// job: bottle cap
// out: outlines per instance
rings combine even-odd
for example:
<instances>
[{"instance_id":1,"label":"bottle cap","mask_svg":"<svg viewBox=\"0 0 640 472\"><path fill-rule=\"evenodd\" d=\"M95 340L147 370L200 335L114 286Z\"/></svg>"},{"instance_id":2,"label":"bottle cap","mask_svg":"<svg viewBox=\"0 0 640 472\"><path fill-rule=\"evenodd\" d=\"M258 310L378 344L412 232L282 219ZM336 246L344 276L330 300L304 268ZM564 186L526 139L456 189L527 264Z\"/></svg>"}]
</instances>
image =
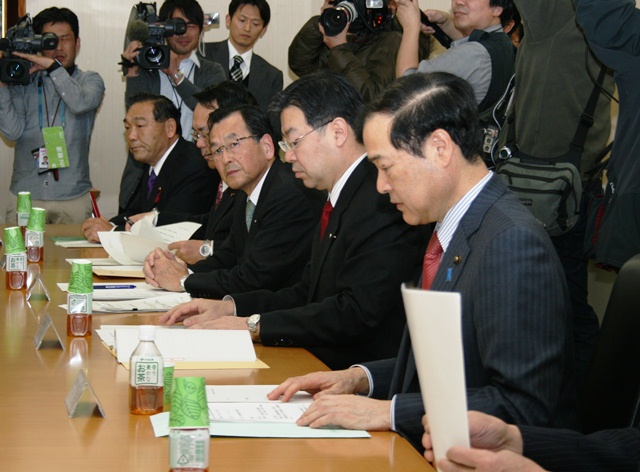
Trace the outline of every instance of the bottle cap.
<instances>
[{"instance_id":1,"label":"bottle cap","mask_svg":"<svg viewBox=\"0 0 640 472\"><path fill-rule=\"evenodd\" d=\"M41 232L45 232L45 221L46 211L42 208L32 207L29 217L26 229L32 231Z\"/></svg>"},{"instance_id":2,"label":"bottle cap","mask_svg":"<svg viewBox=\"0 0 640 472\"><path fill-rule=\"evenodd\" d=\"M5 247L5 254L14 254L24 252L26 252L24 241L20 228L17 226L12 227L8 227L4 229Z\"/></svg>"},{"instance_id":3,"label":"bottle cap","mask_svg":"<svg viewBox=\"0 0 640 472\"><path fill-rule=\"evenodd\" d=\"M156 336L156 327L153 325L143 325L139 326L139 339L145 341L154 341Z\"/></svg>"}]
</instances>

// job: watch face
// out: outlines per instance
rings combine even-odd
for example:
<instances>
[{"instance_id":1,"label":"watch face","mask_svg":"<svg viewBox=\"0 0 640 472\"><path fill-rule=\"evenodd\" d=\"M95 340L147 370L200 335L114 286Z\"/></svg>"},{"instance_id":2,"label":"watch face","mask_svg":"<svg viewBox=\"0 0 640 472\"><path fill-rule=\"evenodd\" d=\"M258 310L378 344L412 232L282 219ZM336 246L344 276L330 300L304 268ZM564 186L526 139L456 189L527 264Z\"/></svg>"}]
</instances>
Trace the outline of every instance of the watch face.
<instances>
[{"instance_id":1,"label":"watch face","mask_svg":"<svg viewBox=\"0 0 640 472\"><path fill-rule=\"evenodd\" d=\"M201 256L206 257L210 256L212 251L211 252L211 247L207 244L206 243L201 246L199 251Z\"/></svg>"}]
</instances>

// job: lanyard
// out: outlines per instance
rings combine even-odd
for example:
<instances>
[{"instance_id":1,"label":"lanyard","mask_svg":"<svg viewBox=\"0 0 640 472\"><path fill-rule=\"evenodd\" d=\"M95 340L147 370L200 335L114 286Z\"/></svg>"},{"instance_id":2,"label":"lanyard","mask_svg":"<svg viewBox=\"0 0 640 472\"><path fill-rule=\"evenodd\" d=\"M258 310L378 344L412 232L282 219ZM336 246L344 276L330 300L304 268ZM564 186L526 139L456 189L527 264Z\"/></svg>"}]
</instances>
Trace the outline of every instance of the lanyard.
<instances>
[{"instance_id":1,"label":"lanyard","mask_svg":"<svg viewBox=\"0 0 640 472\"><path fill-rule=\"evenodd\" d=\"M41 73L38 79L38 99L39 121L39 126L42 131L43 125L43 101L45 109L47 122L47 127L48 127L54 124L59 110L61 109L61 115L62 127L65 128L65 107L64 103L60 97L53 116L51 123L49 121L49 117L48 106L45 87L44 88L42 77Z\"/></svg>"},{"instance_id":2,"label":"lanyard","mask_svg":"<svg viewBox=\"0 0 640 472\"><path fill-rule=\"evenodd\" d=\"M169 82L171 83L174 96L175 96L176 102L176 107L180 110L182 106L183 102L184 101L180 99L182 98L177 94L175 85L173 85L171 78L169 78ZM195 62L191 67L189 71L185 76L185 78L189 80L194 80L190 77L195 67Z\"/></svg>"}]
</instances>

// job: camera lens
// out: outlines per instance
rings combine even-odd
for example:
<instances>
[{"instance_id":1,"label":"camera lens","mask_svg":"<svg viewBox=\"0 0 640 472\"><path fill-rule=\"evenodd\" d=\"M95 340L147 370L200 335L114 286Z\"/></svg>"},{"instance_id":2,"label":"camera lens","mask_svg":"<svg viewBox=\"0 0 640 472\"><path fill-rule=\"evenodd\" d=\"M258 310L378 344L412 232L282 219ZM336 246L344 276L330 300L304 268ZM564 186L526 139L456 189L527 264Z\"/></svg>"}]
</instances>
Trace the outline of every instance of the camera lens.
<instances>
[{"instance_id":1,"label":"camera lens","mask_svg":"<svg viewBox=\"0 0 640 472\"><path fill-rule=\"evenodd\" d=\"M29 71L27 67L21 62L13 61L7 61L4 70L6 77L16 82L20 82L24 80L29 75Z\"/></svg>"},{"instance_id":2,"label":"camera lens","mask_svg":"<svg viewBox=\"0 0 640 472\"><path fill-rule=\"evenodd\" d=\"M320 20L321 23L327 36L335 36L343 31L349 21L349 16L346 10L339 8L327 8L322 12Z\"/></svg>"},{"instance_id":3,"label":"camera lens","mask_svg":"<svg viewBox=\"0 0 640 472\"><path fill-rule=\"evenodd\" d=\"M158 66L158 65L162 64L165 58L165 52L161 47L151 46L145 50L144 55L146 61L150 64Z\"/></svg>"}]
</instances>

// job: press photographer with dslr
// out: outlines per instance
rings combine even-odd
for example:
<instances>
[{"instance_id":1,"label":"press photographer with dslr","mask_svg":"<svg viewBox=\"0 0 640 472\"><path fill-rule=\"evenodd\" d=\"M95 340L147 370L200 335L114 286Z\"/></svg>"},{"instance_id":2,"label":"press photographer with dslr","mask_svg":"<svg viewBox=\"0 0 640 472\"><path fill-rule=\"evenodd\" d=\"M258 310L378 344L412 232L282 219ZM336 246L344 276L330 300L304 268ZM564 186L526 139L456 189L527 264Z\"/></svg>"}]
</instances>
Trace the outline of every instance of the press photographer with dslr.
<instances>
[{"instance_id":1,"label":"press photographer with dslr","mask_svg":"<svg viewBox=\"0 0 640 472\"><path fill-rule=\"evenodd\" d=\"M392 31L393 15L395 8L395 0L325 0L321 9L322 15L310 18L297 34L289 47L288 58L290 69L300 77L322 70L330 70L344 76L360 93L366 102L376 97L396 77L394 68L402 34L397 31Z\"/></svg>"},{"instance_id":2,"label":"press photographer with dslr","mask_svg":"<svg viewBox=\"0 0 640 472\"><path fill-rule=\"evenodd\" d=\"M15 59L30 61L31 65L24 77L26 84L0 82L0 131L7 140L15 141L14 163L10 189L6 198L6 222L15 221L16 196L19 191L31 191L33 205L47 209L47 223L81 223L91 212L90 200L86 195L92 186L89 173L89 145L96 112L104 96L104 83L99 74L91 71L82 71L74 64L80 48L78 17L67 8L52 7L41 11L32 21L28 16L21 19L12 32L16 37L2 42L6 46L10 43L22 50L25 43L38 43L37 36L52 33L57 36L57 46L53 49L39 51L38 45L30 47L30 53L23 53L8 47L0 66L4 70L11 63L7 51ZM67 159L61 158L59 168L52 169L48 166L57 156L47 155L44 134L51 133L57 136L56 146L65 146ZM12 70L19 73L20 63Z\"/></svg>"},{"instance_id":3,"label":"press photographer with dslr","mask_svg":"<svg viewBox=\"0 0 640 472\"><path fill-rule=\"evenodd\" d=\"M181 115L181 126L185 140L192 141L189 130L192 129L193 111L198 101L192 96L208 86L217 84L225 80L225 72L220 64L204 59L196 53L204 25L204 13L197 0L166 0L162 5L157 17L160 23L155 23L155 4L140 3L135 7L147 21L137 20L129 25L128 36L131 41L123 53L123 73L126 78L125 102L128 107L130 98L140 93L150 93L162 95L170 99L179 110ZM142 176L142 166L129 154L122 177L119 196L119 212L125 211L132 202ZM144 67L140 66L140 50L147 40L152 29L158 29L165 32L157 40L162 43L165 35L169 51L169 64L165 67L161 68L142 60ZM174 34L174 30L183 31L186 22L186 31L182 34ZM154 54L147 55L153 60ZM182 20L174 23L174 19Z\"/></svg>"}]
</instances>

